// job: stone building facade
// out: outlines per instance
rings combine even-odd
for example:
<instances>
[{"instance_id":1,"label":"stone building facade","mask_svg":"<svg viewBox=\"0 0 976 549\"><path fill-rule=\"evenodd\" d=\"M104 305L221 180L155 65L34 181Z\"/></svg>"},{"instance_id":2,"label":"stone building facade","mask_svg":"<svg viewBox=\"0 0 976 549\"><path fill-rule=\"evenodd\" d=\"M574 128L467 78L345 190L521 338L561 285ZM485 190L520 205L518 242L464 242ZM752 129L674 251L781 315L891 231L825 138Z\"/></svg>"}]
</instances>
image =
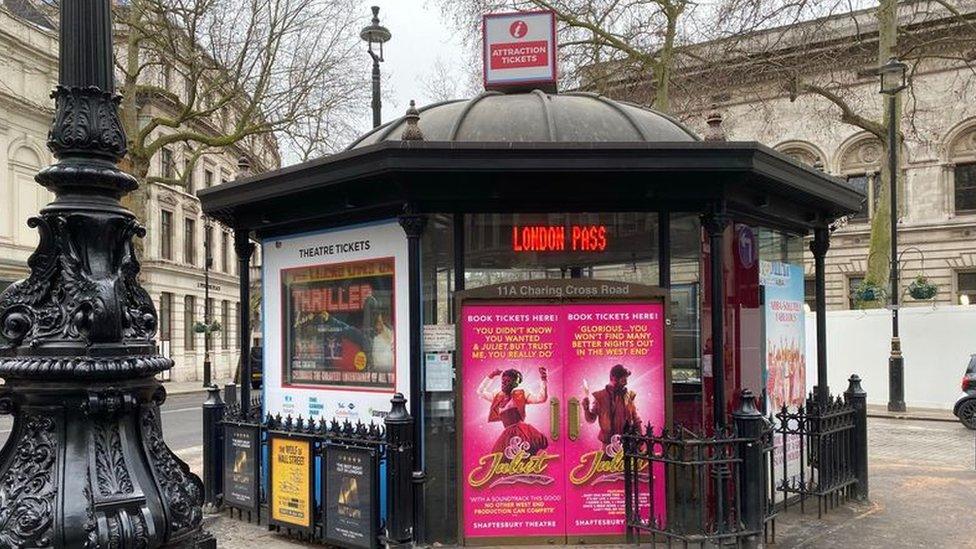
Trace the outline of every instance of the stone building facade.
<instances>
[{"instance_id":1,"label":"stone building facade","mask_svg":"<svg viewBox=\"0 0 976 549\"><path fill-rule=\"evenodd\" d=\"M932 306L933 301L915 301L903 292L915 277L922 274L940 287L935 305L976 305L976 71L971 60L976 3L966 0L955 2L964 13L960 18L924 1L903 2L899 9L900 44L911 68L911 87L904 94L905 116L901 119L906 143L900 157L899 186L899 241L903 303L908 306ZM759 62L728 62L723 44L700 44L697 59L713 59L710 65L689 61L676 76L672 101L678 116L704 133L704 121L709 113L720 113L726 139L759 141L791 156L798 161L817 166L867 191L869 198L862 213L834 232L827 260L827 297L829 309L853 308L850 293L863 278L867 268L870 222L876 197L874 181L885 159L880 142L871 133L841 121L839 107L818 95L792 92L782 70L769 70ZM751 44L777 44L761 53L781 67L798 71L801 80L832 86L856 111L880 122L884 97L880 95L877 68L877 22L872 9L775 30L748 38ZM589 86L615 97L649 104L654 85L645 79L616 76L603 83L591 82ZM812 254L806 253L808 300L813 301Z\"/></svg>"},{"instance_id":2,"label":"stone building facade","mask_svg":"<svg viewBox=\"0 0 976 549\"><path fill-rule=\"evenodd\" d=\"M143 244L142 281L157 306L160 324L157 337L162 353L176 360L168 378L178 382L203 379L204 335L193 331L193 325L204 320L205 302L205 238L211 234L210 319L221 323L221 330L211 335L213 380L231 378L238 362L238 321L240 309L236 260L231 229L204 219L195 192L204 186L215 185L236 178L239 158L246 154L254 170L272 169L281 163L273 139L256 141L250 149L230 148L206 156L195 164L188 188L147 182L137 192L146 193L145 224L149 230ZM57 82L58 46L53 16L28 0L3 0L0 4L0 289L28 274L27 260L38 242L37 232L26 224L54 195L33 181L37 170L55 161L46 146L47 132L55 110L49 95ZM150 175L165 176L167 172L185 165L186 151L174 146L153 157ZM166 104L147 104L141 114L151 115ZM257 265L260 260L256 253L252 264Z\"/></svg>"}]
</instances>

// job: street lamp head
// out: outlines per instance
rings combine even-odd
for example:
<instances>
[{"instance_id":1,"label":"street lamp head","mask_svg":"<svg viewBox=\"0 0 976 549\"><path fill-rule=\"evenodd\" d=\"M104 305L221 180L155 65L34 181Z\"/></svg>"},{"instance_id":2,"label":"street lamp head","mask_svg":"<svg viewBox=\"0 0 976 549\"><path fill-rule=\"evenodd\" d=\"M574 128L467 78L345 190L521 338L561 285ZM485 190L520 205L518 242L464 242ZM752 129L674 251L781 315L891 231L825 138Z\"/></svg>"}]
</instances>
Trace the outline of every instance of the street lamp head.
<instances>
[{"instance_id":1,"label":"street lamp head","mask_svg":"<svg viewBox=\"0 0 976 549\"><path fill-rule=\"evenodd\" d=\"M879 68L880 80L880 93L888 95L894 95L907 87L906 79L907 65L901 62L896 57L891 57L884 65Z\"/></svg>"},{"instance_id":2,"label":"street lamp head","mask_svg":"<svg viewBox=\"0 0 976 549\"><path fill-rule=\"evenodd\" d=\"M391 39L391 33L387 28L379 24L379 6L372 6L372 10L373 16L370 24L362 29L360 34L361 40L368 42L368 50L370 54L379 61L383 61L383 44ZM378 55L374 52L373 47L375 43L378 47Z\"/></svg>"}]
</instances>

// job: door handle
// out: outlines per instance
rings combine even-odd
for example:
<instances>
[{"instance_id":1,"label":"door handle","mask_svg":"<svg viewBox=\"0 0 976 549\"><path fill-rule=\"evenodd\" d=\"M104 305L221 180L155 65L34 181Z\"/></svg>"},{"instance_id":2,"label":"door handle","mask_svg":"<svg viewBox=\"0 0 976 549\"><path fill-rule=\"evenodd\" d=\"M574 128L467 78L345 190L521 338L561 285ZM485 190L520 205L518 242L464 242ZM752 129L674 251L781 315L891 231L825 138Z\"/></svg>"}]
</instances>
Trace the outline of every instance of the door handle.
<instances>
[{"instance_id":1,"label":"door handle","mask_svg":"<svg viewBox=\"0 0 976 549\"><path fill-rule=\"evenodd\" d=\"M559 439L560 429L560 403L558 397L550 397L550 433L552 441L556 441Z\"/></svg>"},{"instance_id":2,"label":"door handle","mask_svg":"<svg viewBox=\"0 0 976 549\"><path fill-rule=\"evenodd\" d=\"M569 399L568 420L568 437L571 441L575 441L579 438L580 428L580 403L577 397L574 396Z\"/></svg>"}]
</instances>

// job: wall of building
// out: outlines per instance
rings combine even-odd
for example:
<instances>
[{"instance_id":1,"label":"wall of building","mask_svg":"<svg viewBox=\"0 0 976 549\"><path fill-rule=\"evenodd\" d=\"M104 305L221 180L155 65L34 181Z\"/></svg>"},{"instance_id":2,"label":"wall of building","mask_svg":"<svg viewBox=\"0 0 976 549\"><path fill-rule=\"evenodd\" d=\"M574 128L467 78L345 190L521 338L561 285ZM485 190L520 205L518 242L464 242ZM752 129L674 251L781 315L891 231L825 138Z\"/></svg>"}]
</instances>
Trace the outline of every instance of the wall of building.
<instances>
[{"instance_id":1,"label":"wall of building","mask_svg":"<svg viewBox=\"0 0 976 549\"><path fill-rule=\"evenodd\" d=\"M952 306L902 308L900 315L900 334L905 365L905 402L908 407L924 407L950 409L961 393L961 380L970 356L976 352L976 307ZM849 376L854 372L860 376L870 404L885 405L888 401L888 358L890 354L891 317L889 310L872 310L828 311L827 316L828 366L828 383L833 394L840 394L847 388ZM806 323L807 377L808 388L816 385L816 333L815 314L808 314Z\"/></svg>"}]
</instances>

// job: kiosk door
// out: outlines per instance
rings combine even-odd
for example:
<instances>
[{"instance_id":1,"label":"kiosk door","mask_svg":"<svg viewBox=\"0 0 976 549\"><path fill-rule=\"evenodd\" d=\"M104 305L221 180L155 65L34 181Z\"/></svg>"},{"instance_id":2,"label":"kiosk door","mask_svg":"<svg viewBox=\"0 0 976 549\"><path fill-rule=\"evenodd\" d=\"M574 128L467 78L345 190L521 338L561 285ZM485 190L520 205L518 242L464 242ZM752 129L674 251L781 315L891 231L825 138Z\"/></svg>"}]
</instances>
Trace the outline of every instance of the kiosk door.
<instances>
[{"instance_id":1,"label":"kiosk door","mask_svg":"<svg viewBox=\"0 0 976 549\"><path fill-rule=\"evenodd\" d=\"M553 305L525 305L514 302L463 306L461 317L461 427L463 533L466 542L521 540L531 536L550 543L589 541L598 538L607 540L624 535L623 454L622 434L628 426L648 421L657 426L664 425L666 401L663 301L633 303L572 303ZM662 503L665 497L663 480L641 503L646 505L651 497ZM663 519L664 505L655 505Z\"/></svg>"}]
</instances>

